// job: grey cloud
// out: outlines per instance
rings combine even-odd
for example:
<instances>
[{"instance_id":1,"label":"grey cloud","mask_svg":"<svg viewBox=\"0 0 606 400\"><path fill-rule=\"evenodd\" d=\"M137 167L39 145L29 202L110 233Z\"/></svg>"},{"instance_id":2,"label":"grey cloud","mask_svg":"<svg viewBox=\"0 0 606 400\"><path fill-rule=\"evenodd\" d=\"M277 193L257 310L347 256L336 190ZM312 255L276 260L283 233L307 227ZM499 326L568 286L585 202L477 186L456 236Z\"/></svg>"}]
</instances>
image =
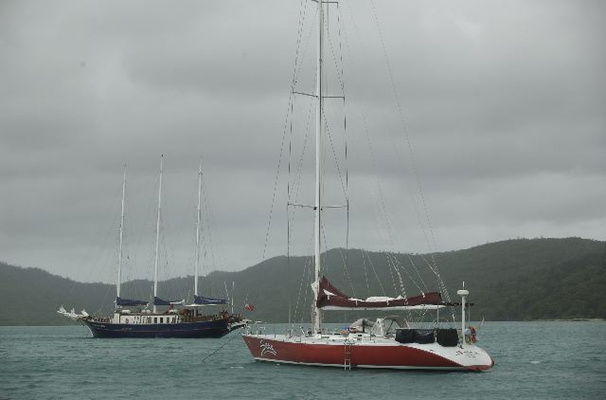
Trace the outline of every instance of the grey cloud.
<instances>
[{"instance_id":1,"label":"grey cloud","mask_svg":"<svg viewBox=\"0 0 606 400\"><path fill-rule=\"evenodd\" d=\"M286 115L295 56L303 57L298 89L313 89L313 39L304 32L300 54L295 54L299 17L298 2L94 1L5 1L0 4L0 49L3 54L0 77L0 258L17 264L40 267L82 280L112 280L122 167L129 164L129 242L135 277L146 272L152 239L159 154L166 154L167 246L172 247L179 274L186 274L190 260L198 157L203 156L209 201L212 206L216 268L234 269L252 265L266 255L284 254L284 173L280 177L267 250L264 245L275 174ZM606 218L602 206L606 184L605 51L602 44L604 4L598 1L467 1L459 2L349 2L342 4L339 20L331 10L330 19L342 26L332 33L344 39L352 213L351 245L357 247L415 252L433 250L418 226L426 217L417 182L418 178L440 251L518 236L580 236L605 240ZM339 202L340 184L329 170L330 199ZM310 165L304 164L303 180L310 182ZM309 3L306 24L312 19L314 3ZM302 191L299 201L310 201L310 191ZM297 251L306 252L305 231ZM413 146L414 164L409 155L407 133ZM334 121L334 142L339 142L338 123ZM87 277L86 269L98 269L97 277ZM393 228L381 226L386 217ZM401 116L393 99L400 100ZM375 157L368 153L370 140Z\"/></svg>"}]
</instances>

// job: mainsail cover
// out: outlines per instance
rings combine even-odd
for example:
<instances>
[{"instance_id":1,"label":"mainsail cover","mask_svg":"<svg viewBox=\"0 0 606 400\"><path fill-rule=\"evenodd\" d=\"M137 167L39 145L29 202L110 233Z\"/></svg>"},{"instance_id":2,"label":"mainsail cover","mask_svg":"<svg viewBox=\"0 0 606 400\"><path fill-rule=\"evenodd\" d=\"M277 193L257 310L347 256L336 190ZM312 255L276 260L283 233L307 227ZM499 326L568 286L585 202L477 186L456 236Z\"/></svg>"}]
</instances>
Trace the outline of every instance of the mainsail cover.
<instances>
[{"instance_id":1,"label":"mainsail cover","mask_svg":"<svg viewBox=\"0 0 606 400\"><path fill-rule=\"evenodd\" d=\"M175 305L184 304L184 300L164 300L158 297L154 297L154 305L159 306L166 306Z\"/></svg>"},{"instance_id":2,"label":"mainsail cover","mask_svg":"<svg viewBox=\"0 0 606 400\"><path fill-rule=\"evenodd\" d=\"M342 292L330 283L326 277L322 277L320 281L316 302L317 308L330 309L371 309L420 308L438 306L443 306L441 295L439 292L432 292L412 297L405 298L400 296L396 298L380 297L370 297L366 299L359 299L350 297Z\"/></svg>"},{"instance_id":3,"label":"mainsail cover","mask_svg":"<svg viewBox=\"0 0 606 400\"><path fill-rule=\"evenodd\" d=\"M117 296L116 301L116 305L119 306L146 306L149 302L147 301L131 299L125 299Z\"/></svg>"},{"instance_id":4,"label":"mainsail cover","mask_svg":"<svg viewBox=\"0 0 606 400\"><path fill-rule=\"evenodd\" d=\"M227 304L227 299L213 298L194 295L194 304L199 305L204 305L223 304Z\"/></svg>"}]
</instances>

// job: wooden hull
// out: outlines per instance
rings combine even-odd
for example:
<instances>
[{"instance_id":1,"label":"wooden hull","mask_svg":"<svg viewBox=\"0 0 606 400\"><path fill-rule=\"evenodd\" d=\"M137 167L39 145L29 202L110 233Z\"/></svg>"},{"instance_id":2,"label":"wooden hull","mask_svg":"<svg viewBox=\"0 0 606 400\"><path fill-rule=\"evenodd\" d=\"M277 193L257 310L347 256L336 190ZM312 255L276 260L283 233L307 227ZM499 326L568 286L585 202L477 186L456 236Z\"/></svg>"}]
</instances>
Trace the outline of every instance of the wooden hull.
<instances>
[{"instance_id":1,"label":"wooden hull","mask_svg":"<svg viewBox=\"0 0 606 400\"><path fill-rule=\"evenodd\" d=\"M171 324L132 324L105 322L99 322L88 320L80 320L81 323L89 328L93 336L97 338L220 338L231 332L231 326L227 320L220 320L197 322L183 322Z\"/></svg>"}]
</instances>

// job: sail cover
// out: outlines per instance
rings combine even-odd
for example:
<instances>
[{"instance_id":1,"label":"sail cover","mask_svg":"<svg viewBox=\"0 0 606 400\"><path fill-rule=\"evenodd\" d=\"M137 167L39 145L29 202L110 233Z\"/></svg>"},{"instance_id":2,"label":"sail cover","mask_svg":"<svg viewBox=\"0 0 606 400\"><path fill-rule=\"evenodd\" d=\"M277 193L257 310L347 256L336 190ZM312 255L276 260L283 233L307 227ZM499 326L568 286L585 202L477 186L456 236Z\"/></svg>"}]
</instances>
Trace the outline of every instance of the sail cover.
<instances>
[{"instance_id":1,"label":"sail cover","mask_svg":"<svg viewBox=\"0 0 606 400\"><path fill-rule=\"evenodd\" d=\"M194 304L199 305L207 305L222 304L226 304L227 300L225 299L213 298L194 295Z\"/></svg>"},{"instance_id":2,"label":"sail cover","mask_svg":"<svg viewBox=\"0 0 606 400\"><path fill-rule=\"evenodd\" d=\"M416 309L439 308L444 306L440 293L436 292L425 293L414 297L405 298L400 296L396 298L382 297L370 297L366 299L359 299L350 297L342 292L330 283L326 277L322 277L319 284L316 302L316 307L329 310L332 309Z\"/></svg>"},{"instance_id":3,"label":"sail cover","mask_svg":"<svg viewBox=\"0 0 606 400\"><path fill-rule=\"evenodd\" d=\"M164 300L158 297L154 297L154 305L158 306L162 306L177 305L184 304L184 300Z\"/></svg>"},{"instance_id":4,"label":"sail cover","mask_svg":"<svg viewBox=\"0 0 606 400\"><path fill-rule=\"evenodd\" d=\"M116 305L119 306L145 306L150 302L146 301L131 299L125 299L117 296L116 301Z\"/></svg>"}]
</instances>

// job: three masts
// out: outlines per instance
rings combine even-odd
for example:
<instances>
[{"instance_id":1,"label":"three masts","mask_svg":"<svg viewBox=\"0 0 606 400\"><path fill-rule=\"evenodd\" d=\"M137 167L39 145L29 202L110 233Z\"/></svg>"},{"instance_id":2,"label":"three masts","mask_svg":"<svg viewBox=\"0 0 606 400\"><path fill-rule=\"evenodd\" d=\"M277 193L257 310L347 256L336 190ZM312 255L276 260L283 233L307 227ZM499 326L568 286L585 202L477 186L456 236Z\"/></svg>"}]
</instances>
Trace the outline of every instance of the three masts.
<instances>
[{"instance_id":1,"label":"three masts","mask_svg":"<svg viewBox=\"0 0 606 400\"><path fill-rule=\"evenodd\" d=\"M84 311L78 314L60 309L59 313L75 320L88 327L94 337L119 337L142 338L156 337L189 338L221 337L241 327L245 324L240 314L233 314L223 309L219 312L210 314L201 312L202 308L210 306L225 306L228 302L224 299L199 296L198 291L198 276L200 257L201 191L202 170L201 165L198 174L198 198L196 236L196 255L194 279L194 297L191 304L185 304L185 300L165 300L158 297L158 277L160 226L162 207L163 155L160 164L160 171L156 228L156 239L154 263L153 310L148 309L150 301L121 298L121 291L123 250L123 234L125 215L126 181L126 167L123 176L117 276L115 310L111 316L92 316ZM159 312L157 307L166 307L165 311Z\"/></svg>"}]
</instances>

